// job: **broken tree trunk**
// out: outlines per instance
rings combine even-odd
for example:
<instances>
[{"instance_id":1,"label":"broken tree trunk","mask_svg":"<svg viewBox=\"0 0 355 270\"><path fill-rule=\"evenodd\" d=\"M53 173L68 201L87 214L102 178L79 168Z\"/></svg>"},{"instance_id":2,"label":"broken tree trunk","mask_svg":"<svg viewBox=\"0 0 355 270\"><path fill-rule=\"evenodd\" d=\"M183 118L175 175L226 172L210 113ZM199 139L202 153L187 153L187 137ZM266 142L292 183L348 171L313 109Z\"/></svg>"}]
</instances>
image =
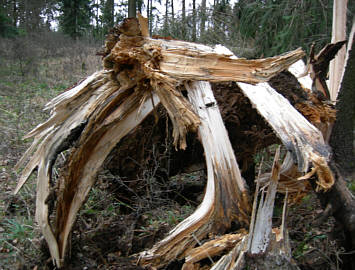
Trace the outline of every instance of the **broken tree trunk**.
<instances>
[{"instance_id":1,"label":"broken tree trunk","mask_svg":"<svg viewBox=\"0 0 355 270\"><path fill-rule=\"evenodd\" d=\"M353 141L354 143L354 125L355 113L354 109L355 95L354 87L355 83L354 72L355 74L355 22L354 22L351 31L347 48L347 53L343 79L341 82L338 100L336 104L337 114L337 119L333 126L330 138L330 144L334 152L334 160L340 167L342 172L347 176L354 176L355 170L355 163Z\"/></svg>"},{"instance_id":2,"label":"broken tree trunk","mask_svg":"<svg viewBox=\"0 0 355 270\"><path fill-rule=\"evenodd\" d=\"M318 177L317 188L327 190L334 184L334 177L328 165L330 158L330 151L325 143L321 132L293 107L287 99L272 88L269 83L260 83L255 85L238 82L238 85L256 108L273 129L284 145L292 157L293 161L298 167L298 171L305 173L308 171L310 163L313 165L312 174L302 180L307 179L316 172ZM297 73L297 69L303 67L297 64L293 67L289 68ZM291 173L290 161L284 165ZM236 59L232 52L230 58Z\"/></svg>"},{"instance_id":3,"label":"broken tree trunk","mask_svg":"<svg viewBox=\"0 0 355 270\"><path fill-rule=\"evenodd\" d=\"M257 187L255 193L251 222L248 234L238 241L234 248L226 255L221 258L211 269L216 270L233 269L237 270L248 269L265 269L286 270L290 269L295 270L299 269L292 260L291 251L288 235L285 223L286 215L286 210L287 192L284 203L281 227L272 229L272 219L275 197L277 190L278 182L280 174L280 165L279 163L280 149L279 147L276 152L272 169L270 176L267 191L263 190L260 197L259 206L257 207L258 196L260 184L259 179L257 181Z\"/></svg>"},{"instance_id":4,"label":"broken tree trunk","mask_svg":"<svg viewBox=\"0 0 355 270\"><path fill-rule=\"evenodd\" d=\"M208 178L205 195L203 201L194 213L174 228L165 239L158 243L150 250L140 254L140 264L146 265L151 264L157 267L163 266L175 259L190 255L190 251L199 241L210 233L214 234L223 232L230 226L232 221L238 221L243 224L248 224L250 208L247 189L245 183L240 174L237 162L226 130L210 85L208 82L195 82L185 85L188 92L189 99L194 109L197 113L200 119L201 123L198 129L198 134L204 148L207 167L207 174Z\"/></svg>"},{"instance_id":5,"label":"broken tree trunk","mask_svg":"<svg viewBox=\"0 0 355 270\"><path fill-rule=\"evenodd\" d=\"M335 43L346 39L346 28L347 12L347 8L348 0L333 0L333 17L332 36L331 43ZM346 53L346 48L342 48L339 52L335 59L330 63L329 69L330 99L334 102L337 98L344 70Z\"/></svg>"},{"instance_id":6,"label":"broken tree trunk","mask_svg":"<svg viewBox=\"0 0 355 270\"><path fill-rule=\"evenodd\" d=\"M20 161L18 167L35 150L33 157L25 168L15 192L19 190L34 168L38 166L36 209L36 220L41 228L50 249L51 255L58 267L62 266L67 245L68 236L74 223L78 211L85 200L95 180L97 171L109 153L121 138L134 128L153 110L154 104L158 104L159 100L155 94L150 95L149 91L144 93L138 89L134 92L119 87L117 83L108 80L109 75L102 72L93 75L74 88L62 94L48 103L46 107L52 109L52 116L45 124L40 125L27 136L35 136L35 140L32 146ZM52 167L58 153L68 148L79 135L77 131L82 132L79 140L67 161L67 170L60 178L56 218L56 226L53 232L48 219L48 200L51 196L50 184L52 172ZM44 139L38 146L36 142ZM81 127L86 124L85 129ZM119 108L114 108L119 104Z\"/></svg>"},{"instance_id":7,"label":"broken tree trunk","mask_svg":"<svg viewBox=\"0 0 355 270\"><path fill-rule=\"evenodd\" d=\"M101 165L114 146L128 133L139 124L160 101L168 113L173 125L173 134L175 147L186 148L186 132L198 130L204 146L208 171L208 182L204 201L194 214L178 225L168 236L149 251L142 254L141 263L154 265L161 267L173 259L188 256L191 249L204 237L211 233L222 233L234 220L242 224L248 224L250 211L247 188L242 178L216 103L208 83L196 82L191 84L185 80L203 80L217 82L230 81L254 83L261 83L255 86L240 84L244 93L256 107L259 112L272 127L289 150L293 151L293 158L303 173L307 172L309 163L312 163L319 178L319 186L326 190L332 183L332 175L327 164L329 154L318 131L302 117L286 100L265 83L273 76L286 69L305 54L299 49L277 57L256 60L236 59L229 51L222 47L216 48L180 41L154 40L141 33L142 27L136 19L130 18L112 32L106 43L106 50L103 54L105 71L95 73L77 86L55 98L48 104L47 109L51 109L50 119L29 133L28 137L34 136L35 140L19 163L20 167L29 157L30 159L22 173L16 192L19 190L34 169L38 167L36 216L45 238L50 248L51 255L58 267L63 266L70 233L75 221L76 215L87 196ZM71 151L65 167L57 181L60 191L51 190L52 167L58 154L69 147ZM48 204L53 192L58 196L57 209L55 222L50 222ZM190 102L184 96L179 87L185 84ZM264 102L274 100L275 108Z\"/></svg>"},{"instance_id":8,"label":"broken tree trunk","mask_svg":"<svg viewBox=\"0 0 355 270\"><path fill-rule=\"evenodd\" d=\"M67 170L62 176L60 187L60 195L58 198L56 222L56 235L60 253L60 258L65 258L65 253L69 234L76 219L76 215L95 181L97 172L107 156L120 139L127 134L141 122L154 108L153 104L157 104L160 100L153 94L152 99L143 96L143 101L138 93L134 93L123 101L116 99L101 109L99 114L92 117L93 121L88 123L87 129L84 130L78 143L77 149L70 156L67 163ZM108 115L107 112L118 102L123 102L120 106ZM96 126L91 129L91 125ZM102 118L102 123L99 122Z\"/></svg>"},{"instance_id":9,"label":"broken tree trunk","mask_svg":"<svg viewBox=\"0 0 355 270\"><path fill-rule=\"evenodd\" d=\"M266 83L260 84L256 86L239 83L240 86L245 94L256 107L259 112L273 128L293 158L294 163L298 165L299 172L307 172L311 162L318 175L318 185L325 190L329 189L334 184L334 178L327 164L329 160L330 153L324 142L321 132L311 124L282 96Z\"/></svg>"},{"instance_id":10,"label":"broken tree trunk","mask_svg":"<svg viewBox=\"0 0 355 270\"><path fill-rule=\"evenodd\" d=\"M272 219L276 192L280 175L280 165L279 161L280 155L280 146L276 151L268 187L266 194L264 196L264 191L262 192L255 220L255 224L251 225L248 237L248 243L246 255L246 263L250 269L265 269L286 270L288 269L295 270L299 269L292 260L291 251L287 229L285 224L286 214L287 191L285 198L282 219L282 223L280 228L272 229ZM257 199L257 194L255 196Z\"/></svg>"},{"instance_id":11,"label":"broken tree trunk","mask_svg":"<svg viewBox=\"0 0 355 270\"><path fill-rule=\"evenodd\" d=\"M336 106L337 110L337 119L331 132L330 144L334 152L332 166L333 170L336 174L336 181L334 186L326 193L321 193L317 194L324 209L330 209L329 213L324 214L333 215L338 222L343 226L346 237L345 242L345 247L347 252L353 252L355 249L355 199L353 195L349 190L345 181L344 176L350 180L354 179L355 171L355 162L353 146L354 138L354 110L355 94L354 89L355 81L354 77L355 67L355 23L354 21L349 38L345 68L343 79L340 85L340 89ZM347 258L342 259L348 261L349 269L355 269L355 257L349 254Z\"/></svg>"}]
</instances>

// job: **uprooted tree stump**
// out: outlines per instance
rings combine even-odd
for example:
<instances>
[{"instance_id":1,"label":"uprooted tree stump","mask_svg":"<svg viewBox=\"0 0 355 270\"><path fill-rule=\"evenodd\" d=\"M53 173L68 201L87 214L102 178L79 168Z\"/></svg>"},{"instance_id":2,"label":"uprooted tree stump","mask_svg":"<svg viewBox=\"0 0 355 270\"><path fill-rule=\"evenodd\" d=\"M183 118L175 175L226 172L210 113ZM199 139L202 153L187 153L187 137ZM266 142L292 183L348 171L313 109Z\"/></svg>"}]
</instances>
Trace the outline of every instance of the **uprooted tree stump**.
<instances>
[{"instance_id":1,"label":"uprooted tree stump","mask_svg":"<svg viewBox=\"0 0 355 270\"><path fill-rule=\"evenodd\" d=\"M208 179L205 195L202 203L192 215L180 223L161 241L151 249L140 254L139 264L162 267L177 258L185 258L184 269L192 269L194 263L205 257L205 247L211 255L231 251L211 269L222 269L244 259L243 254L249 253L259 255L282 248L286 266L290 257L285 229L272 241L270 223L267 230L261 230L262 216L269 217L272 212L275 191L298 194L307 191L307 182L312 176L317 175L317 186L319 190L329 190L334 182L334 176L328 164L331 153L323 138L322 132L313 125L319 121L328 124L334 121L334 109L327 102L323 102L310 90L305 90L292 74L302 73L304 67L299 60L305 55L301 48L282 55L264 59L248 60L235 57L229 50L221 46L213 47L175 40L153 39L148 36L145 19L125 19L122 25L113 29L106 42L103 58L104 70L95 73L48 103L46 109L51 110L51 117L28 134L25 138L34 137L33 143L18 164L18 169L27 161L15 191L19 190L33 171L38 167L36 209L36 219L48 244L51 255L58 267L63 266L71 231L78 212L95 181L97 173L106 158L119 141L141 123L160 104L165 108L173 126L174 148L186 149L186 136L187 132L197 132L204 150ZM243 98L247 99L268 124L288 151L288 155L281 166L276 156L273 170L270 175L259 176L258 185L270 186L264 202L262 198L256 220L250 220L252 206L248 187L240 172L236 158L215 97L210 83L235 82ZM59 190L56 195L57 199L55 223L49 221L48 199L51 195L51 182L52 168L58 154L70 147L70 154L58 180ZM248 235L245 230L233 235L226 235L206 242L206 246L196 247L201 240L217 234L223 234L233 222L239 224L240 228L252 226ZM287 91L281 82L285 77L289 78L297 92ZM254 240L257 235L263 241Z\"/></svg>"}]
</instances>

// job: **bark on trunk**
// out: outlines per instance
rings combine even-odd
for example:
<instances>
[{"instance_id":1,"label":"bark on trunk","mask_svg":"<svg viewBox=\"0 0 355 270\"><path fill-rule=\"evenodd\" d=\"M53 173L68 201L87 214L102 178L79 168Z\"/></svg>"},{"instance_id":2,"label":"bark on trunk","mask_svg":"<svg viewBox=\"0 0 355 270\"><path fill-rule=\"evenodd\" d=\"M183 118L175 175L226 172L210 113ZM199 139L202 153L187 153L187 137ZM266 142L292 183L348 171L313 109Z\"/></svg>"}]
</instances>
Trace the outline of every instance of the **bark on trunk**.
<instances>
[{"instance_id":1,"label":"bark on trunk","mask_svg":"<svg viewBox=\"0 0 355 270\"><path fill-rule=\"evenodd\" d=\"M355 44L354 40L355 36L355 24L354 22L349 38L347 55L346 59L345 70L341 84L337 104L336 102L337 115L337 119L332 129L330 140L330 144L334 153L334 160L339 166L343 174L351 179L352 176L355 176L355 159L353 143L354 143L354 134L355 112L354 108L355 98L355 93L354 89L355 81Z\"/></svg>"},{"instance_id":2,"label":"bark on trunk","mask_svg":"<svg viewBox=\"0 0 355 270\"><path fill-rule=\"evenodd\" d=\"M355 199L347 187L346 183L343 178L343 174L351 180L354 175L354 170L355 162L353 148L353 130L355 112L354 111L355 94L354 89L355 47L354 43L355 33L355 22L349 38L346 61L346 66L338 97L338 101L336 105L337 109L337 119L332 130L330 144L334 152L333 157L332 169L336 175L336 180L334 185L328 193L317 193L324 209L331 209L330 214L332 214L339 223L343 225L346 240L345 247L347 252L352 252L355 248ZM355 269L355 256L349 255L343 258L345 265L349 265L347 269Z\"/></svg>"}]
</instances>

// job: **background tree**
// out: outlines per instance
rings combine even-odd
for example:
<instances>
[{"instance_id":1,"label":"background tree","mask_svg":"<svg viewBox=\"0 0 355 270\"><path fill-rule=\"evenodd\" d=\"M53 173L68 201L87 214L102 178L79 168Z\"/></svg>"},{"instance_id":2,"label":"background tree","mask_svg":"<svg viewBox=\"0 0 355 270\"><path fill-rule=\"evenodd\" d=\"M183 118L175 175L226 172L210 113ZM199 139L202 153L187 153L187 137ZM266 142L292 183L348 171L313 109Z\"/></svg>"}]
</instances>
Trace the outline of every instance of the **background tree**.
<instances>
[{"instance_id":1,"label":"background tree","mask_svg":"<svg viewBox=\"0 0 355 270\"><path fill-rule=\"evenodd\" d=\"M274 1L247 1L236 2L235 7L238 11L238 15L240 22L239 26L240 32L243 36L254 39L258 47L257 54L268 56L293 49L300 46L307 50L309 49L312 42L316 41L316 49L320 49L330 40L332 25L332 1L328 0L316 1L304 0L306 1L282 1L278 0Z\"/></svg>"},{"instance_id":2,"label":"background tree","mask_svg":"<svg viewBox=\"0 0 355 270\"><path fill-rule=\"evenodd\" d=\"M102 26L104 33L107 33L109 29L111 29L114 25L115 21L114 14L115 9L114 0L107 0L105 1L101 1L102 9Z\"/></svg>"},{"instance_id":3,"label":"background tree","mask_svg":"<svg viewBox=\"0 0 355 270\"><path fill-rule=\"evenodd\" d=\"M142 0L136 0L137 9L140 14L144 14L142 13L144 5L144 1Z\"/></svg>"},{"instance_id":4,"label":"background tree","mask_svg":"<svg viewBox=\"0 0 355 270\"><path fill-rule=\"evenodd\" d=\"M185 0L182 0L182 18L181 25L182 23L181 28L181 37L184 41L186 37L186 4Z\"/></svg>"},{"instance_id":5,"label":"background tree","mask_svg":"<svg viewBox=\"0 0 355 270\"><path fill-rule=\"evenodd\" d=\"M202 0L201 4L200 15L201 19L200 30L200 37L203 38L205 34L205 30L206 16L206 0Z\"/></svg>"},{"instance_id":6,"label":"background tree","mask_svg":"<svg viewBox=\"0 0 355 270\"><path fill-rule=\"evenodd\" d=\"M136 17L136 0L128 0L128 15L129 19L131 17Z\"/></svg>"},{"instance_id":7,"label":"background tree","mask_svg":"<svg viewBox=\"0 0 355 270\"><path fill-rule=\"evenodd\" d=\"M168 35L169 21L168 23L169 15L169 11L168 13L169 7L169 0L165 0L165 15L163 29L163 33L164 35Z\"/></svg>"},{"instance_id":8,"label":"background tree","mask_svg":"<svg viewBox=\"0 0 355 270\"><path fill-rule=\"evenodd\" d=\"M196 15L196 2L197 1L193 0L192 9L193 7L192 14L193 12L192 17L192 38L191 36L192 41L196 41L197 37L196 32L197 31L196 27L197 29L196 18L197 20Z\"/></svg>"},{"instance_id":9,"label":"background tree","mask_svg":"<svg viewBox=\"0 0 355 270\"><path fill-rule=\"evenodd\" d=\"M0 36L3 37L11 37L16 35L17 34L17 30L15 26L12 23L11 19L8 15L6 11L3 6L0 6Z\"/></svg>"},{"instance_id":10,"label":"background tree","mask_svg":"<svg viewBox=\"0 0 355 270\"><path fill-rule=\"evenodd\" d=\"M79 37L84 35L90 28L90 24L92 13L91 1L87 0L73 0L75 1L67 0L63 0L59 3L60 7L61 14L59 18L59 26L62 31L66 34L70 35L72 38L76 39Z\"/></svg>"}]
</instances>

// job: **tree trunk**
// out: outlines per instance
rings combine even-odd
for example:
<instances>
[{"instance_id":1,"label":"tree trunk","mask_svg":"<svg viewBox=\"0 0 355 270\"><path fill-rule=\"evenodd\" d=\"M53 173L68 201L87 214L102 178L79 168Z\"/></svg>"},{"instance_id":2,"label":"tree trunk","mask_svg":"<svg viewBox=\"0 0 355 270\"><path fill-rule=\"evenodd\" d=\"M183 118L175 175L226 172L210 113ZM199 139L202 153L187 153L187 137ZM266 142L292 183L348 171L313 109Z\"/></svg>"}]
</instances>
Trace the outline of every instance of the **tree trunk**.
<instances>
[{"instance_id":1,"label":"tree trunk","mask_svg":"<svg viewBox=\"0 0 355 270\"><path fill-rule=\"evenodd\" d=\"M152 6L153 0L149 0L150 2L149 19L149 30L150 36L152 35L153 27L153 4Z\"/></svg>"},{"instance_id":2,"label":"tree trunk","mask_svg":"<svg viewBox=\"0 0 355 270\"><path fill-rule=\"evenodd\" d=\"M200 34L200 38L203 38L205 33L206 14L206 0L202 0L201 7L201 17Z\"/></svg>"},{"instance_id":3,"label":"tree trunk","mask_svg":"<svg viewBox=\"0 0 355 270\"><path fill-rule=\"evenodd\" d=\"M336 173L336 181L334 186L329 192L317 194L321 201L323 208L325 209L330 207L331 211L330 214L333 214L337 221L344 226L344 233L346 236L346 245L345 247L348 252L352 252L355 248L355 199L347 187L346 183L343 179L343 175L350 179L354 179L355 167L355 161L353 149L354 135L353 137L355 113L354 109L355 95L354 88L355 82L354 78L355 66L355 47L354 43L355 33L355 24L354 22L349 39L346 61L345 70L338 97L338 101L336 105L337 111L337 118L333 128L330 140L330 144L333 150L333 158L335 162L333 169ZM355 257L350 255L342 259L348 261L349 269L355 269Z\"/></svg>"},{"instance_id":4,"label":"tree trunk","mask_svg":"<svg viewBox=\"0 0 355 270\"><path fill-rule=\"evenodd\" d=\"M355 78L353 74L355 73L355 45L354 41L355 31L355 23L354 23L349 37L347 57L346 57L345 70L341 84L337 104L336 102L337 118L332 130L330 141L334 154L334 159L336 163L340 168L344 176L354 177L355 169L355 161L353 148L354 136L354 130L355 112L354 108L355 98L355 92L353 88L355 84Z\"/></svg>"},{"instance_id":5,"label":"tree trunk","mask_svg":"<svg viewBox=\"0 0 355 270\"><path fill-rule=\"evenodd\" d=\"M165 3L165 11L164 26L164 34L167 35L168 35L168 12L169 4L169 0L166 0Z\"/></svg>"},{"instance_id":6,"label":"tree trunk","mask_svg":"<svg viewBox=\"0 0 355 270\"><path fill-rule=\"evenodd\" d=\"M12 13L13 17L13 26L16 27L17 27L18 19L18 13L17 0L14 0L12 1L13 3Z\"/></svg>"},{"instance_id":7,"label":"tree trunk","mask_svg":"<svg viewBox=\"0 0 355 270\"><path fill-rule=\"evenodd\" d=\"M171 20L174 24L174 15L175 17L174 12L174 1L172 0L171 3Z\"/></svg>"},{"instance_id":8,"label":"tree trunk","mask_svg":"<svg viewBox=\"0 0 355 270\"><path fill-rule=\"evenodd\" d=\"M107 31L113 27L114 27L114 0L107 0L104 4L104 11L103 18Z\"/></svg>"},{"instance_id":9,"label":"tree trunk","mask_svg":"<svg viewBox=\"0 0 355 270\"><path fill-rule=\"evenodd\" d=\"M135 18L136 16L136 0L128 0L128 18Z\"/></svg>"},{"instance_id":10,"label":"tree trunk","mask_svg":"<svg viewBox=\"0 0 355 270\"><path fill-rule=\"evenodd\" d=\"M182 0L182 37L184 41L186 38L186 13L185 0Z\"/></svg>"},{"instance_id":11,"label":"tree trunk","mask_svg":"<svg viewBox=\"0 0 355 270\"><path fill-rule=\"evenodd\" d=\"M332 36L331 43L337 43L335 42L346 40L346 28L347 8L347 4L348 0L333 0L333 21ZM345 60L346 49L344 46L338 53L335 59L331 63L329 67L330 88L331 100L334 101L337 99L337 95L339 91L340 84L342 77Z\"/></svg>"},{"instance_id":12,"label":"tree trunk","mask_svg":"<svg viewBox=\"0 0 355 270\"><path fill-rule=\"evenodd\" d=\"M355 200L353 194L349 190L346 185L346 183L342 177L341 173L337 167L333 162L331 165L331 167L335 175L336 180L334 185L328 192L324 193L316 193L318 198L319 198L323 209L330 209L330 211L324 211L325 218L330 215L333 215L337 222L342 225L344 233L345 241L345 246L346 252L350 252L349 254L345 254L342 258L344 262L344 266L347 266L346 270L354 269L355 265L355 259L351 252L353 252L355 247Z\"/></svg>"},{"instance_id":13,"label":"tree trunk","mask_svg":"<svg viewBox=\"0 0 355 270\"><path fill-rule=\"evenodd\" d=\"M193 6L192 23L192 41L195 42L197 37L196 34L197 30L196 17L196 0L193 0Z\"/></svg>"},{"instance_id":14,"label":"tree trunk","mask_svg":"<svg viewBox=\"0 0 355 270\"><path fill-rule=\"evenodd\" d=\"M258 178L257 185L254 197L253 210L249 232L248 234L225 235L222 240L218 239L206 243L202 246L193 250L192 255L186 258L186 262L182 270L195 269L193 263L214 254L227 245L229 239L234 239L233 249L226 255L221 258L213 265L212 270L237 269L235 270L250 269L255 270L259 269L292 270L299 270L292 260L291 251L286 224L286 209L287 193L285 198L283 210L282 221L280 228L272 228L272 219L274 204L280 173L280 166L279 161L280 147L276 152L272 169L268 182L269 184L267 190L259 191L260 183ZM259 192L261 192L259 207L257 207L258 197ZM202 247L207 252L201 253Z\"/></svg>"},{"instance_id":15,"label":"tree trunk","mask_svg":"<svg viewBox=\"0 0 355 270\"><path fill-rule=\"evenodd\" d=\"M146 8L147 6L146 11L146 18L148 19L148 23L149 22L150 16L150 0L147 0ZM149 27L149 23L148 24Z\"/></svg>"},{"instance_id":16,"label":"tree trunk","mask_svg":"<svg viewBox=\"0 0 355 270\"><path fill-rule=\"evenodd\" d=\"M110 26L111 28L114 27L115 21L114 17L115 19L114 13L115 9L114 0L109 0L108 3L109 1L110 11Z\"/></svg>"}]
</instances>

